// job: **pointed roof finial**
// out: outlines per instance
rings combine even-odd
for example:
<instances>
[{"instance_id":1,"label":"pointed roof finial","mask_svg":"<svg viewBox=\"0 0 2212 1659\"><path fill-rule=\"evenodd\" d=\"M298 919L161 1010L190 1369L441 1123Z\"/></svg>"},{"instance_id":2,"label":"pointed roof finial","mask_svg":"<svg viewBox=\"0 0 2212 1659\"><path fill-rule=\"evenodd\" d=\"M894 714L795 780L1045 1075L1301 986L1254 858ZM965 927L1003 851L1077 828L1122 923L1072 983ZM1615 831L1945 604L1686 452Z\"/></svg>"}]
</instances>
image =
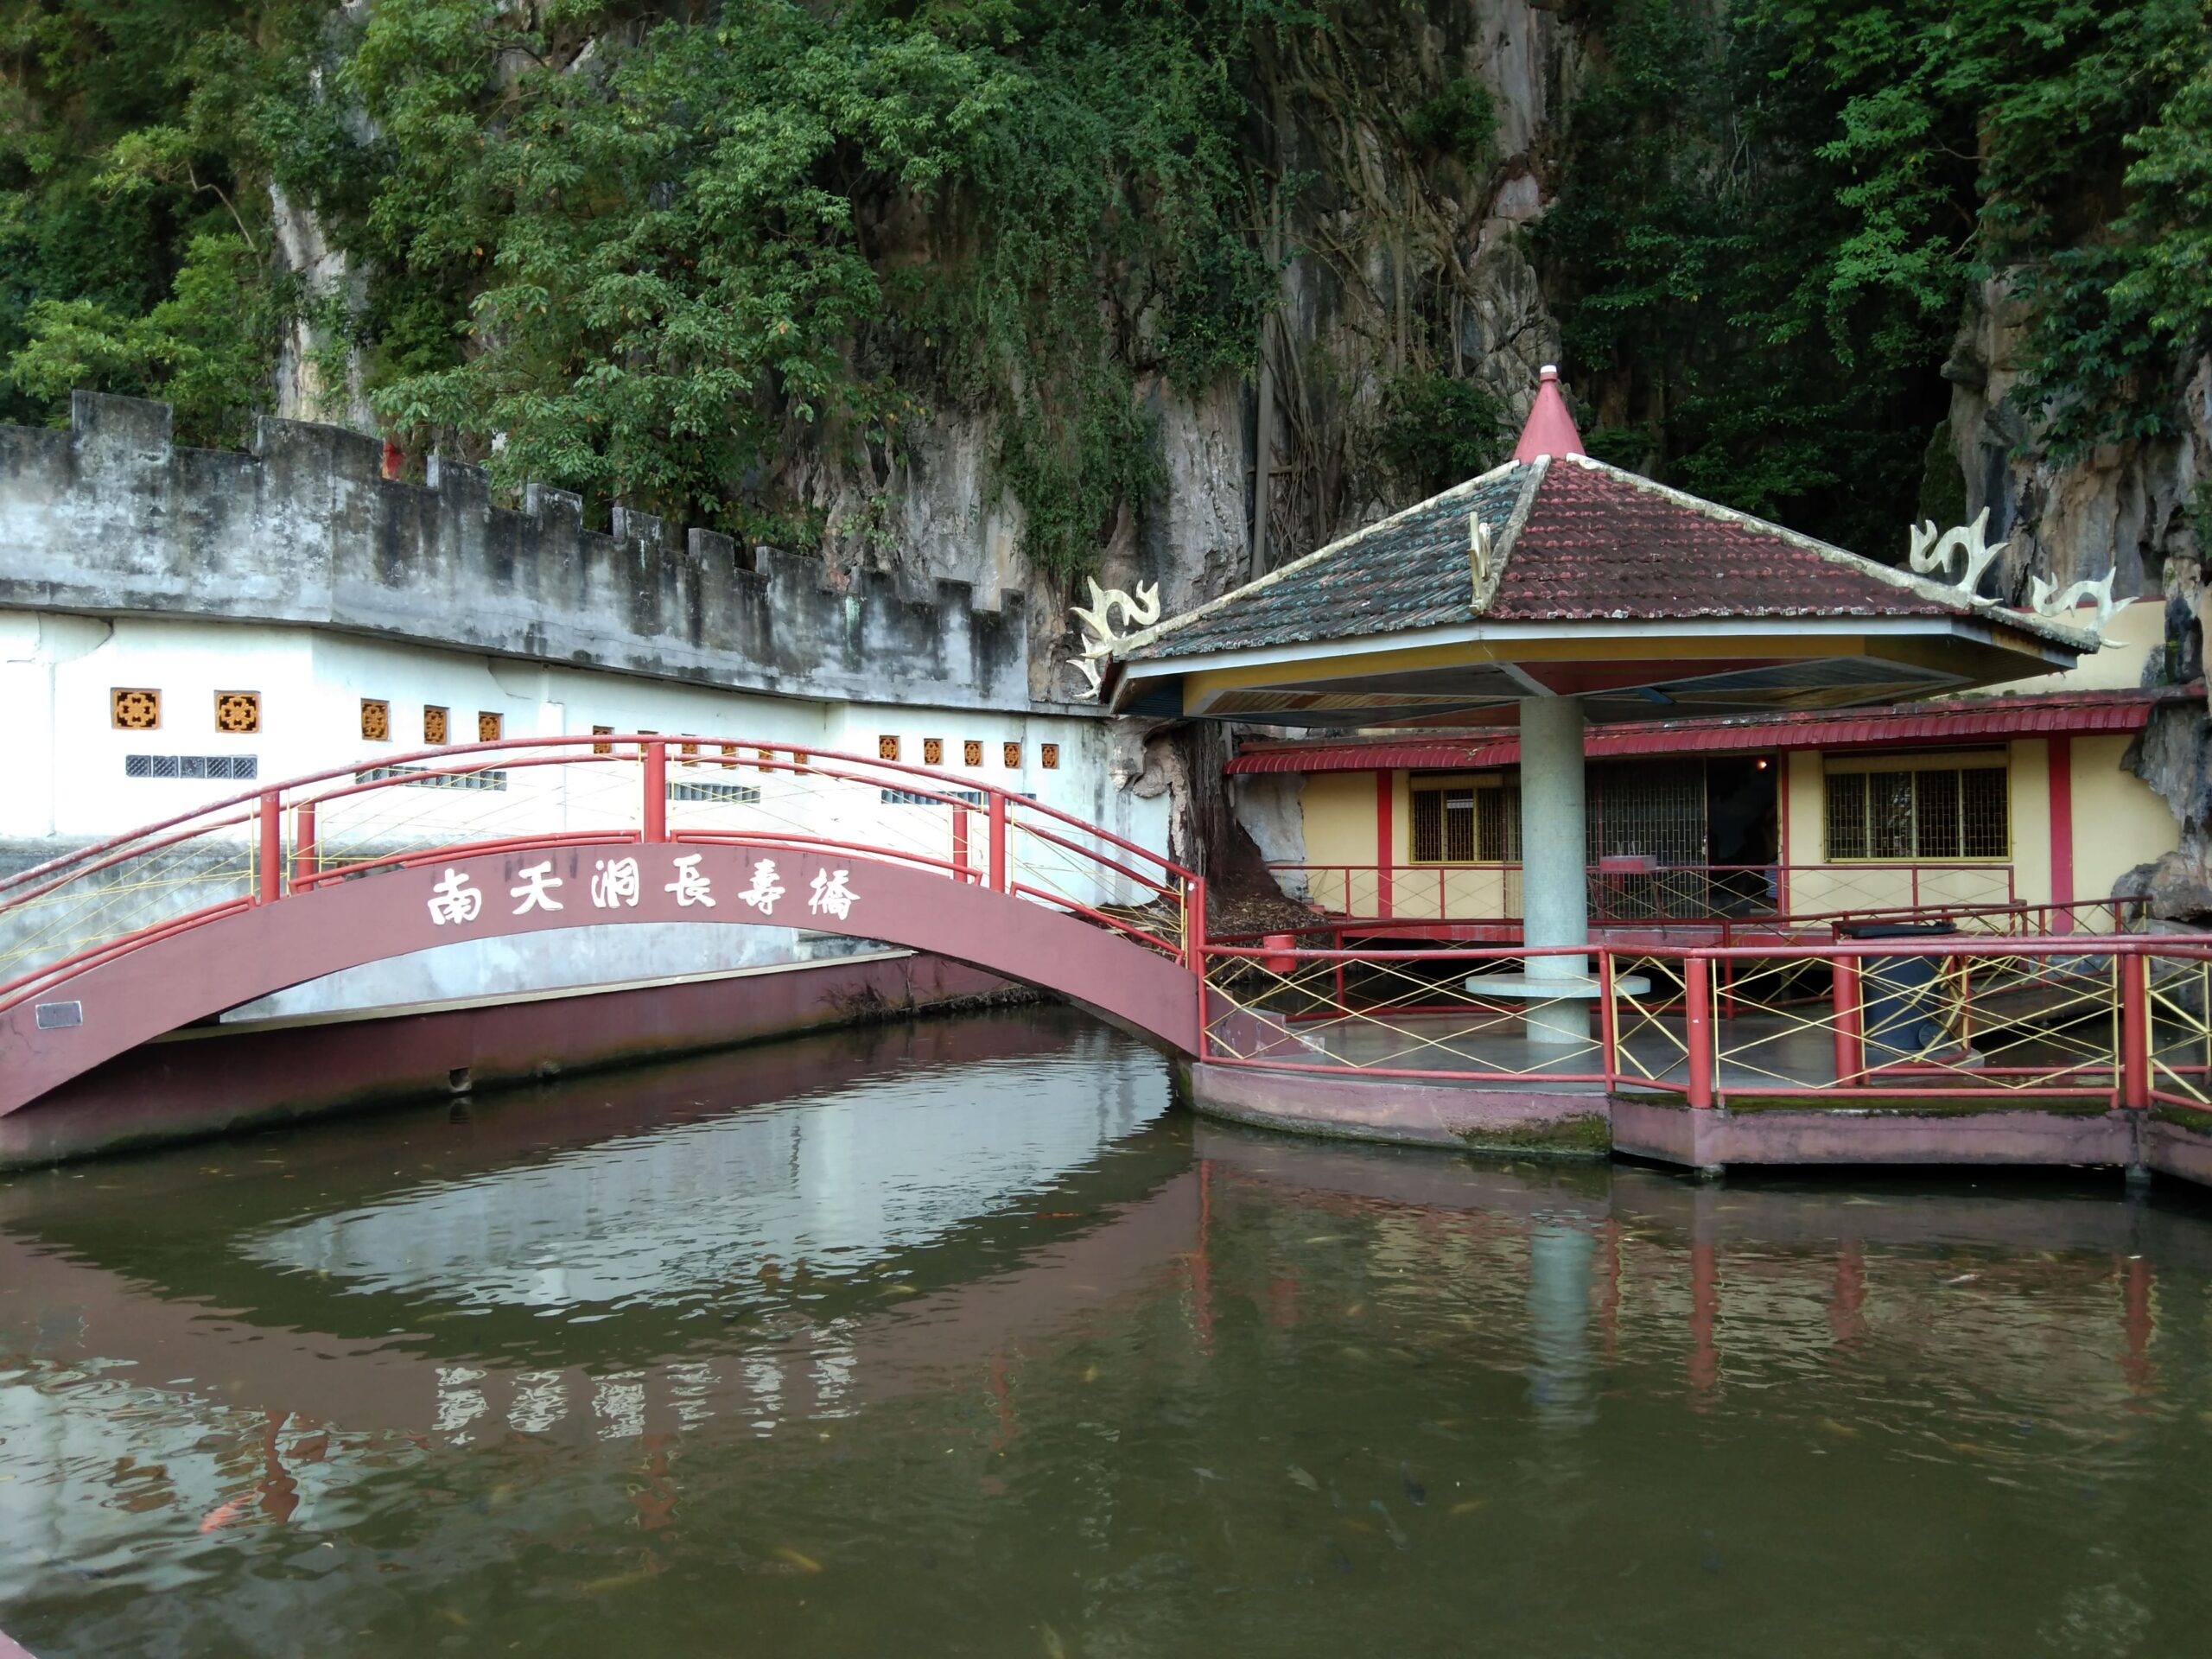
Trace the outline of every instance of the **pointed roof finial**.
<instances>
[{"instance_id":1,"label":"pointed roof finial","mask_svg":"<svg viewBox=\"0 0 2212 1659\"><path fill-rule=\"evenodd\" d=\"M1581 455L1586 453L1559 386L1559 374L1555 365L1542 365L1538 394L1511 458L1516 463L1530 461L1542 456Z\"/></svg>"}]
</instances>

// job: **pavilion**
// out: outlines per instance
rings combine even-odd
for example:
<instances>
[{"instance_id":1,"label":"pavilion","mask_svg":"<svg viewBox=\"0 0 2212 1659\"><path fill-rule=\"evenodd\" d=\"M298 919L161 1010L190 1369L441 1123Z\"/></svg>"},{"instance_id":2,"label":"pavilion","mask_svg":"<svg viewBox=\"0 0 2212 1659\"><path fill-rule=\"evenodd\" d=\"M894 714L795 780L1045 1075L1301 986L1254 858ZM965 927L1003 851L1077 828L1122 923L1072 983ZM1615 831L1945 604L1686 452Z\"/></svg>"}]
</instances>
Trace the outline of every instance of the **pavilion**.
<instances>
[{"instance_id":1,"label":"pavilion","mask_svg":"<svg viewBox=\"0 0 2212 1659\"><path fill-rule=\"evenodd\" d=\"M1115 713L1339 730L1456 731L1519 726L1524 945L1560 954L1529 956L1522 985L1485 978L1486 989L1531 999L1530 1038L1563 1043L1587 1038L1578 1000L1598 993L1588 970L1589 906L1585 872L1585 722L1836 709L1949 693L2068 668L2101 643L2092 630L1981 598L1974 589L1986 549L1956 585L1900 570L1595 461L1585 452L1553 368L1547 366L1517 448L1506 464L1304 556L1211 602L1113 643L1099 695Z\"/></svg>"}]
</instances>

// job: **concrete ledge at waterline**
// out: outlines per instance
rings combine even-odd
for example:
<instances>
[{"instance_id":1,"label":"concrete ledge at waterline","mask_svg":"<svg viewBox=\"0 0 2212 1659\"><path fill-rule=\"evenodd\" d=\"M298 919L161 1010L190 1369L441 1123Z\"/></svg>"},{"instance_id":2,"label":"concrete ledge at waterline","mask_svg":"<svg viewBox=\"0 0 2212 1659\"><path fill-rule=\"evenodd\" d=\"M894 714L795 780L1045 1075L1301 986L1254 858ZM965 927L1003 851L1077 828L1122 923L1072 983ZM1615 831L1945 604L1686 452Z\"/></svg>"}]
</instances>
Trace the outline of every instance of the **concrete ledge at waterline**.
<instances>
[{"instance_id":1,"label":"concrete ledge at waterline","mask_svg":"<svg viewBox=\"0 0 2212 1659\"><path fill-rule=\"evenodd\" d=\"M1471 1089L1409 1080L1337 1076L1193 1063L1187 1069L1193 1109L1212 1118L1317 1136L1532 1155L1605 1158L1611 1145L1607 1103L1602 1093Z\"/></svg>"},{"instance_id":2,"label":"concrete ledge at waterline","mask_svg":"<svg viewBox=\"0 0 2212 1659\"><path fill-rule=\"evenodd\" d=\"M898 950L772 968L517 995L190 1028L119 1055L0 1120L0 1170L22 1168L669 1058L837 1027L963 1010L1006 1000L1036 1001L1037 993L944 958Z\"/></svg>"},{"instance_id":3,"label":"concrete ledge at waterline","mask_svg":"<svg viewBox=\"0 0 2212 1659\"><path fill-rule=\"evenodd\" d=\"M1613 1150L1623 1154L1700 1167L1733 1166L1958 1165L2125 1166L2136 1163L2139 1113L2087 1108L2001 1108L1977 1111L1932 1110L1923 1116L1904 1109L1857 1110L1841 1105L1737 1112L1723 1109L1699 1111L1669 1103L1616 1097L1611 1107Z\"/></svg>"}]
</instances>

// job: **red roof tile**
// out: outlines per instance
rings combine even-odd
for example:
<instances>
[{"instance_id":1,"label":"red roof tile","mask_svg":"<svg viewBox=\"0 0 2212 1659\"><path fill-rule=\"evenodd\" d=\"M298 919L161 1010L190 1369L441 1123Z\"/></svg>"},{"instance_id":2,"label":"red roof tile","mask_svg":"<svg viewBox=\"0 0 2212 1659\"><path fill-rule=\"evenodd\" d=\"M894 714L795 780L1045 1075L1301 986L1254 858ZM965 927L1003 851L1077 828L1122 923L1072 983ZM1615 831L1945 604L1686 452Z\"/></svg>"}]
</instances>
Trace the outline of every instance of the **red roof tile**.
<instances>
[{"instance_id":1,"label":"red roof tile","mask_svg":"<svg viewBox=\"0 0 2212 1659\"><path fill-rule=\"evenodd\" d=\"M1809 616L1948 615L1966 608L1930 597L1907 582L1885 580L1860 561L1611 468L1570 458L1556 458L1548 468L1523 524L1513 539L1488 616L1509 620L1803 615Z\"/></svg>"}]
</instances>

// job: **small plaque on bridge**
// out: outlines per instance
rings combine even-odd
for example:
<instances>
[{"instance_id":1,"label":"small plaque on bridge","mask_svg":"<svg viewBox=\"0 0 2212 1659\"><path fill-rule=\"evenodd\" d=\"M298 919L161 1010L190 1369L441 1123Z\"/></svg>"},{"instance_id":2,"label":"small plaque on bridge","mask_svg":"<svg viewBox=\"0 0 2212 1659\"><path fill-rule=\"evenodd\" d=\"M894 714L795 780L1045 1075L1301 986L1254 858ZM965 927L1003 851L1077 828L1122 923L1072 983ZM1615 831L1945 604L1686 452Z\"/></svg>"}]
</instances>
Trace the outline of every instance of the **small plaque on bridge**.
<instances>
[{"instance_id":1,"label":"small plaque on bridge","mask_svg":"<svg viewBox=\"0 0 2212 1659\"><path fill-rule=\"evenodd\" d=\"M41 1030L64 1029L80 1027L83 1023L83 1007L80 1001L69 1001L35 1004L35 1028Z\"/></svg>"}]
</instances>

